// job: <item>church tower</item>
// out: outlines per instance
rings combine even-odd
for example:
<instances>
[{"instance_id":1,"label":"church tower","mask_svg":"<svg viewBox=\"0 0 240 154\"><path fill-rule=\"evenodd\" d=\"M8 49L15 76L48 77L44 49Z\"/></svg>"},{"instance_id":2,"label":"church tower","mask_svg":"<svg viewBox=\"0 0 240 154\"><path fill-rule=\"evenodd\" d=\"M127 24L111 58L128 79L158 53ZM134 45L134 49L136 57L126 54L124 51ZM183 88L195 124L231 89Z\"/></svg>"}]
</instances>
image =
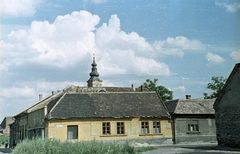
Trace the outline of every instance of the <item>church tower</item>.
<instances>
[{"instance_id":1,"label":"church tower","mask_svg":"<svg viewBox=\"0 0 240 154\"><path fill-rule=\"evenodd\" d=\"M89 87L101 87L102 85L102 80L100 80L99 75L99 73L97 71L97 67L96 67L97 65L95 61L95 56L93 53L93 63L90 65L92 65L92 69L90 70L92 70L90 74L89 73L90 77L88 81L87 80L88 86Z\"/></svg>"}]
</instances>

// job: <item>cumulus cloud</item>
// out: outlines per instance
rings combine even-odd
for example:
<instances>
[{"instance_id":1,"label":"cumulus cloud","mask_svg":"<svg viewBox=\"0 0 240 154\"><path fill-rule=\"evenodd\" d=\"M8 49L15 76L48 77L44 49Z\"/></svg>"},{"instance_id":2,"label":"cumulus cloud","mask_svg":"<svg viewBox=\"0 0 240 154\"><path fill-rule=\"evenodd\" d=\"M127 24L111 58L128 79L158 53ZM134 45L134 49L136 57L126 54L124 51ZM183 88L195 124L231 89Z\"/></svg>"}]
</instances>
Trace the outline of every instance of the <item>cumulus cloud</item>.
<instances>
[{"instance_id":1,"label":"cumulus cloud","mask_svg":"<svg viewBox=\"0 0 240 154\"><path fill-rule=\"evenodd\" d=\"M7 39L2 40L2 54L4 58L2 62L5 67L18 66L33 64L43 65L48 67L65 68L72 67L82 62L87 58L94 53L97 55L98 64L99 64L98 68L101 72L101 75L114 74L132 74L145 75L168 76L172 74L167 65L159 61L160 57L171 55L177 55L182 56L187 52L192 52L204 50L205 46L198 40L190 40L185 37L181 36L174 38L169 38L166 40L158 40L151 44L135 32L127 33L121 30L121 25L120 20L117 15L112 15L108 23L103 23L100 27L96 28L100 20L99 16L90 13L86 11L76 11L63 16L58 16L52 24L46 21L33 21L29 29L13 31L8 35Z\"/></svg>"},{"instance_id":2,"label":"cumulus cloud","mask_svg":"<svg viewBox=\"0 0 240 154\"><path fill-rule=\"evenodd\" d=\"M168 67L165 63L158 62L153 55L156 54L151 44L147 43L145 39L134 32L128 34L120 29L120 20L116 15L112 15L108 24L106 23L96 29L96 25L98 25L100 19L97 15L93 15L86 11L82 11L76 12L62 16L58 16L52 24L46 21L33 21L29 29L25 30L12 31L8 36L8 39L3 41L3 54L6 59L2 61L6 65L25 65L29 63L35 63L46 66L64 68L73 66L85 59L89 55L96 52L99 64L99 70L102 70L102 75L110 73L121 74L131 74L133 73L142 75L146 74L150 75L169 76L171 73Z\"/></svg>"},{"instance_id":3,"label":"cumulus cloud","mask_svg":"<svg viewBox=\"0 0 240 154\"><path fill-rule=\"evenodd\" d=\"M208 66L213 65L217 65L221 64L225 61L224 58L223 58L220 56L216 54L211 54L213 53L208 52L205 57L208 62L209 62L208 65Z\"/></svg>"},{"instance_id":4,"label":"cumulus cloud","mask_svg":"<svg viewBox=\"0 0 240 154\"><path fill-rule=\"evenodd\" d=\"M186 90L184 86L179 86L172 89L172 91L174 91L185 92L185 90Z\"/></svg>"},{"instance_id":5,"label":"cumulus cloud","mask_svg":"<svg viewBox=\"0 0 240 154\"><path fill-rule=\"evenodd\" d=\"M41 0L2 0L1 3L2 7L1 5L2 16L5 17L22 17L33 16L36 12L36 6L41 3Z\"/></svg>"},{"instance_id":6,"label":"cumulus cloud","mask_svg":"<svg viewBox=\"0 0 240 154\"><path fill-rule=\"evenodd\" d=\"M240 3L229 4L225 3L217 3L216 1L215 5L225 7L226 8L226 12L234 13L238 11L240 8Z\"/></svg>"},{"instance_id":7,"label":"cumulus cloud","mask_svg":"<svg viewBox=\"0 0 240 154\"><path fill-rule=\"evenodd\" d=\"M158 53L159 54L163 56L170 55L174 55L183 56L185 52L187 52L192 51L190 52L198 51L202 51L205 49L205 45L200 42L201 41L195 40L190 40L185 37L181 36L177 36L179 37L173 38L170 37L166 39L168 40L162 41L155 41L153 45L153 47Z\"/></svg>"},{"instance_id":8,"label":"cumulus cloud","mask_svg":"<svg viewBox=\"0 0 240 154\"><path fill-rule=\"evenodd\" d=\"M234 51L230 53L230 57L231 56L233 60L238 61L240 61L240 50L236 51Z\"/></svg>"}]
</instances>

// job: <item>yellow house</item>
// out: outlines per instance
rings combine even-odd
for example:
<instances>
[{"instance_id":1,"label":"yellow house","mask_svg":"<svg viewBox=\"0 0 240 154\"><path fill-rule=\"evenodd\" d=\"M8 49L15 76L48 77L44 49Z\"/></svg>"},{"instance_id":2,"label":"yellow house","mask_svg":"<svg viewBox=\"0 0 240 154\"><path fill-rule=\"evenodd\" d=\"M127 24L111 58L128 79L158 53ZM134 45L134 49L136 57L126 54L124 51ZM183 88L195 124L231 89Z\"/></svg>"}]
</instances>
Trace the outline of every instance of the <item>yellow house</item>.
<instances>
[{"instance_id":1,"label":"yellow house","mask_svg":"<svg viewBox=\"0 0 240 154\"><path fill-rule=\"evenodd\" d=\"M14 117L17 119L21 119L19 116L24 113L27 115L27 123L24 123L25 135L29 138L37 136L44 138L55 138L64 141L68 140L72 141L101 140L111 141L114 140L128 140L140 143L161 144L172 144L172 134L171 123L169 118L169 114L158 93L149 91L142 86L141 88L135 88L134 84L131 88L115 87L102 87L102 82L97 71L95 60L94 57L92 65L92 70L90 74L90 78L87 82L89 87L70 86L58 92L54 92L49 96L43 99L24 111ZM21 141L16 142L13 137L11 141L13 145ZM11 127L17 127L16 125ZM19 122L15 121L16 124Z\"/></svg>"}]
</instances>

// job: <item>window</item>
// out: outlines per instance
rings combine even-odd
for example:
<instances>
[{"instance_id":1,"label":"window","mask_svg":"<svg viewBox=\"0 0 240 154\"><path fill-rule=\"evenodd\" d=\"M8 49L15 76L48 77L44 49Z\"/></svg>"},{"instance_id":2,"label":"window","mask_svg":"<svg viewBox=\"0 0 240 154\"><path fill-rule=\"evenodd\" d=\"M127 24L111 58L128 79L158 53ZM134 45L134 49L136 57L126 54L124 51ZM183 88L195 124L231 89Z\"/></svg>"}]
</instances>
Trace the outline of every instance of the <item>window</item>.
<instances>
[{"instance_id":1,"label":"window","mask_svg":"<svg viewBox=\"0 0 240 154\"><path fill-rule=\"evenodd\" d=\"M67 139L69 140L78 139L78 126L67 126Z\"/></svg>"},{"instance_id":2,"label":"window","mask_svg":"<svg viewBox=\"0 0 240 154\"><path fill-rule=\"evenodd\" d=\"M191 121L187 121L188 126L187 124L188 128L187 127L188 131L189 132L199 132L198 121L199 120L189 120Z\"/></svg>"},{"instance_id":3,"label":"window","mask_svg":"<svg viewBox=\"0 0 240 154\"><path fill-rule=\"evenodd\" d=\"M160 128L160 122L153 122L153 133L161 133Z\"/></svg>"},{"instance_id":4,"label":"window","mask_svg":"<svg viewBox=\"0 0 240 154\"><path fill-rule=\"evenodd\" d=\"M198 132L199 131L198 126L197 124L188 124L188 131L191 132Z\"/></svg>"},{"instance_id":5,"label":"window","mask_svg":"<svg viewBox=\"0 0 240 154\"><path fill-rule=\"evenodd\" d=\"M149 122L141 122L142 128L142 134L146 134L149 133Z\"/></svg>"},{"instance_id":6,"label":"window","mask_svg":"<svg viewBox=\"0 0 240 154\"><path fill-rule=\"evenodd\" d=\"M102 125L103 134L106 135L111 134L110 131L110 122L103 122Z\"/></svg>"},{"instance_id":7,"label":"window","mask_svg":"<svg viewBox=\"0 0 240 154\"><path fill-rule=\"evenodd\" d=\"M124 122L117 122L117 134L125 134L124 129Z\"/></svg>"}]
</instances>

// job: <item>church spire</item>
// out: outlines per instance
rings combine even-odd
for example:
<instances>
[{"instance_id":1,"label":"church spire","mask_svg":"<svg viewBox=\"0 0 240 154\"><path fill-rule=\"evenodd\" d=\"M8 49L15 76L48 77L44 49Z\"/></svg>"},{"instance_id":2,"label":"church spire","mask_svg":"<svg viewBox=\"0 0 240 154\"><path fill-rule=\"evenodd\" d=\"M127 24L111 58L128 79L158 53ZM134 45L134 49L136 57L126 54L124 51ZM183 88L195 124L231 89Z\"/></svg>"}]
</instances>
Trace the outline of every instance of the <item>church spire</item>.
<instances>
[{"instance_id":1,"label":"church spire","mask_svg":"<svg viewBox=\"0 0 240 154\"><path fill-rule=\"evenodd\" d=\"M97 71L97 65L95 61L95 54L93 54L93 63L91 64L92 66L91 73L88 75L90 75L90 79L87 81L88 85L88 87L100 87L102 86L102 82L99 77L99 73Z\"/></svg>"}]
</instances>

